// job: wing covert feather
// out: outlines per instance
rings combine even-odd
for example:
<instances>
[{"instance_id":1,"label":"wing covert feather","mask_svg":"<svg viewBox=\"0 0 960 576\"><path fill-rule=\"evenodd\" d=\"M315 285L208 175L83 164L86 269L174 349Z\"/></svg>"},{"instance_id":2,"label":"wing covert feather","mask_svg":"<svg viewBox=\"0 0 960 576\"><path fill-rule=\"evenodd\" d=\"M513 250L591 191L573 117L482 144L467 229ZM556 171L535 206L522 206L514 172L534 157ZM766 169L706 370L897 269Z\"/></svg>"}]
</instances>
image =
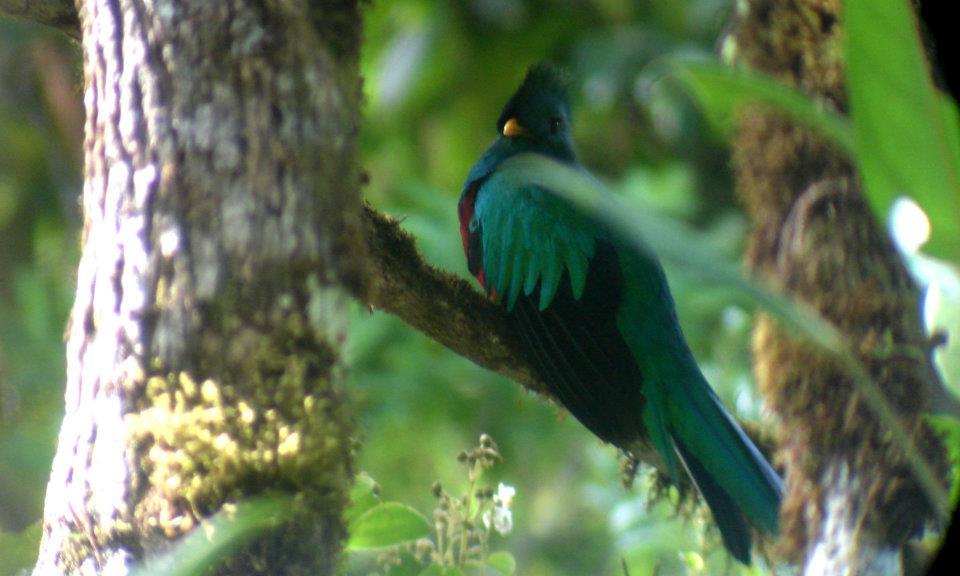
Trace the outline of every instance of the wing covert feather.
<instances>
[{"instance_id":1,"label":"wing covert feather","mask_svg":"<svg viewBox=\"0 0 960 576\"><path fill-rule=\"evenodd\" d=\"M586 280L588 260L593 256L596 239L593 231L572 208L549 192L535 186L513 188L494 174L482 184L476 196L473 218L478 221L483 231L481 240L482 267L485 272L486 291L506 303L508 309L512 309L520 295L530 295L539 284L539 310L545 310L554 298L565 273L569 276L575 296L582 294Z\"/></svg>"}]
</instances>

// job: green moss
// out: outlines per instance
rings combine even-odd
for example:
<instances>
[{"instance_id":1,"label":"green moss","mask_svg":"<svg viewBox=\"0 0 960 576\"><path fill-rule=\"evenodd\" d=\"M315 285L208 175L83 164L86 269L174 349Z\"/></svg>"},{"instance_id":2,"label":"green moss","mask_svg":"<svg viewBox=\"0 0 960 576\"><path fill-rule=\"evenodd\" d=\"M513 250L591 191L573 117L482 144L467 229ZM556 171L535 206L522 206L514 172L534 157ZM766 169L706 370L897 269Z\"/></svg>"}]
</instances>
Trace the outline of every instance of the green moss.
<instances>
[{"instance_id":1,"label":"green moss","mask_svg":"<svg viewBox=\"0 0 960 576\"><path fill-rule=\"evenodd\" d=\"M139 411L129 417L128 426L138 453L145 486L149 486L133 515L140 530L159 533L168 538L178 536L196 525L201 518L219 509L224 504L271 488L301 493L313 508L326 510L342 508L348 490L351 422L343 406L343 395L330 380L331 368L337 359L333 351L314 341L303 319L293 315L286 323L287 334L264 334L245 327L243 338L255 343L254 352L237 364L217 366L204 376L185 371L152 375L146 381Z\"/></svg>"}]
</instances>

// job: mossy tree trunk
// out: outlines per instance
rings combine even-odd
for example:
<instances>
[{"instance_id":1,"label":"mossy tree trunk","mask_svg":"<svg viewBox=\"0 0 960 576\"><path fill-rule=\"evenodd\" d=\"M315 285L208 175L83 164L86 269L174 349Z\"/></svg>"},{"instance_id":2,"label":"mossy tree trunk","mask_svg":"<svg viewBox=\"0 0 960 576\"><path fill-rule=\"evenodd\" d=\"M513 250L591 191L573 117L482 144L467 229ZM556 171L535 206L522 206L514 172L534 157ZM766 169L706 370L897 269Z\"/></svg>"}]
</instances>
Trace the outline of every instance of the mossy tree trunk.
<instances>
[{"instance_id":1,"label":"mossy tree trunk","mask_svg":"<svg viewBox=\"0 0 960 576\"><path fill-rule=\"evenodd\" d=\"M853 350L898 412L917 446L946 480L943 446L920 419L930 408L937 380L922 322L919 292L882 225L875 220L864 198L859 177L849 162L813 134L774 114L757 111L746 114L733 148L738 191L752 222L746 259L748 268L819 311L844 333ZM903 570L902 545L935 517L899 447L836 362L789 336L771 318L761 315L754 332L755 371L759 386L784 425L779 456L786 469L788 494L782 512L782 551L803 565L806 574L898 574ZM840 0L753 0L740 5L731 39L735 63L758 69L804 91L839 111L847 111L842 43L843 25Z\"/></svg>"},{"instance_id":2,"label":"mossy tree trunk","mask_svg":"<svg viewBox=\"0 0 960 576\"><path fill-rule=\"evenodd\" d=\"M83 251L69 330L66 411L45 504L44 537L35 574L125 573L132 564L158 552L226 504L268 489L294 493L299 501L296 517L234 558L221 573L333 574L344 531L340 516L351 477L351 420L343 406L341 354L346 298L366 287L356 155L360 94L358 70L359 16L354 2L305 2L88 0L80 3L86 117Z\"/></svg>"}]
</instances>

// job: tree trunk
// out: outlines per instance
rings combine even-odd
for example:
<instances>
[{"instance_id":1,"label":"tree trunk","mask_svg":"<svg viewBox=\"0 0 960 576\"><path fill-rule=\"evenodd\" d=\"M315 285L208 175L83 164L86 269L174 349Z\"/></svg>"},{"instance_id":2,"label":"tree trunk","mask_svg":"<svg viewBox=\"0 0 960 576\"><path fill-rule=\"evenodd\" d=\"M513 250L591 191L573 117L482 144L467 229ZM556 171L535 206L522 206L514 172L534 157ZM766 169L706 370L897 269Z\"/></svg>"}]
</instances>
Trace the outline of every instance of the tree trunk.
<instances>
[{"instance_id":1,"label":"tree trunk","mask_svg":"<svg viewBox=\"0 0 960 576\"><path fill-rule=\"evenodd\" d=\"M358 70L359 18L355 2L301 2L88 0L80 4L86 117L83 253L69 331L66 412L45 504L44 537L35 574L125 573L132 564L153 555L226 504L268 489L294 493L300 504L295 517L230 561L223 574L333 574L344 531L341 518L351 475L350 440L352 421L343 405L341 348L347 294L366 290L356 156L360 93Z\"/></svg>"},{"instance_id":2,"label":"tree trunk","mask_svg":"<svg viewBox=\"0 0 960 576\"><path fill-rule=\"evenodd\" d=\"M844 333L853 350L894 407L919 450L947 477L942 444L920 420L929 407L937 377L922 324L919 293L882 225L876 223L861 192L860 181L851 164L811 133L774 114L755 111L746 115L734 145L737 187L752 221L746 262L749 268L815 309ZM792 338L767 316L761 316L754 331L755 370L759 386L783 424L780 458L787 470L787 496L782 512L782 551L802 564L806 574L898 574L902 570L901 546L934 517L929 503L886 428L866 404L848 375L829 357ZM736 62L756 68L802 90L838 110L846 111L840 0L756 0L742 5L732 38Z\"/></svg>"}]
</instances>

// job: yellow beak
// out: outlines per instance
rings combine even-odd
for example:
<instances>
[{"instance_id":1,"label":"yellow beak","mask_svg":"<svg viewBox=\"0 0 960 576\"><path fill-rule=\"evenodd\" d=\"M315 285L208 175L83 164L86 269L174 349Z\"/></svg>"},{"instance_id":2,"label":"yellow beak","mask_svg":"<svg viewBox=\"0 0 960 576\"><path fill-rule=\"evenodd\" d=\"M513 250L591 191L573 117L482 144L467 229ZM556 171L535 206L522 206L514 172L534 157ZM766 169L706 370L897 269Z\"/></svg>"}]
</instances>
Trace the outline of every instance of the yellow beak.
<instances>
[{"instance_id":1,"label":"yellow beak","mask_svg":"<svg viewBox=\"0 0 960 576\"><path fill-rule=\"evenodd\" d=\"M503 135L509 137L513 137L525 134L527 131L519 122L516 118L511 118L503 125Z\"/></svg>"}]
</instances>

